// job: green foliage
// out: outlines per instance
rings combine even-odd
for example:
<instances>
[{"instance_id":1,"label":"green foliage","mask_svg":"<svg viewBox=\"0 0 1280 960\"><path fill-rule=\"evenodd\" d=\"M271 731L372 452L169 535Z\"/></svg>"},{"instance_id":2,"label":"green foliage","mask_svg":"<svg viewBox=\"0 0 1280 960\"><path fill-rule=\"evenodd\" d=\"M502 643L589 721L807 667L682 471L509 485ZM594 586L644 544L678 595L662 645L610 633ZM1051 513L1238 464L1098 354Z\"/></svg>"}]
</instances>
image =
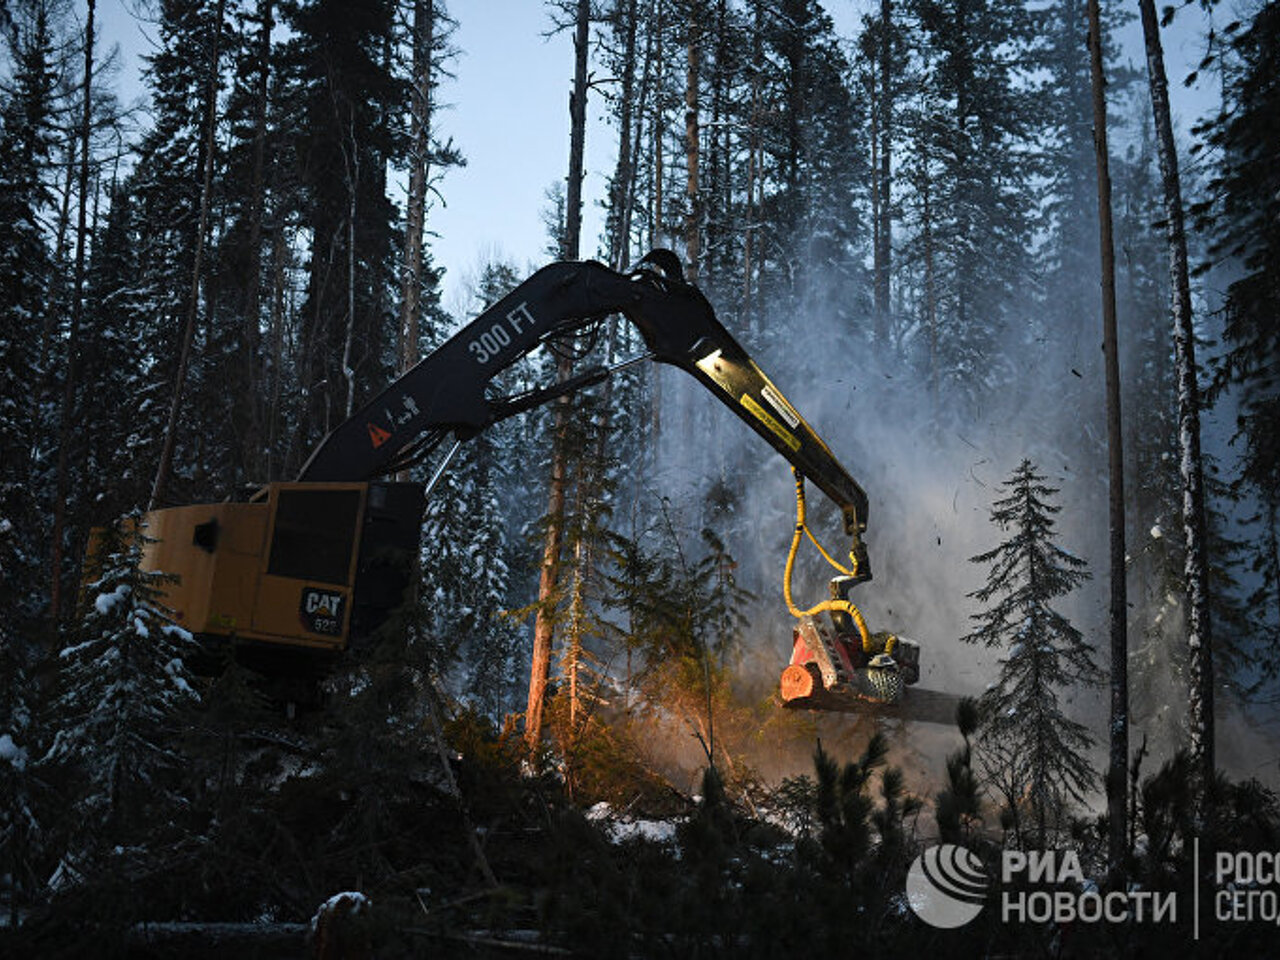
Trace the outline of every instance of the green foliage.
<instances>
[{"instance_id":1,"label":"green foliage","mask_svg":"<svg viewBox=\"0 0 1280 960\"><path fill-rule=\"evenodd\" d=\"M1212 237L1210 266L1226 262L1229 280L1223 310L1225 350L1218 359L1212 394L1230 395L1236 415L1234 442L1241 456L1233 488L1252 507L1246 511L1248 577L1253 585L1244 598L1249 616L1242 629L1257 652L1260 668L1268 682L1275 678L1276 651L1280 649L1280 495L1280 431L1280 339L1275 318L1280 308L1280 200L1280 178L1275 165L1280 98L1274 80L1279 65L1280 11L1273 2L1262 5L1236 30L1222 51L1224 86L1221 110L1198 130L1218 159L1205 201L1194 209L1199 227Z\"/></svg>"},{"instance_id":2,"label":"green foliage","mask_svg":"<svg viewBox=\"0 0 1280 960\"><path fill-rule=\"evenodd\" d=\"M874 806L866 788L873 771L884 763L888 748L887 739L879 731L872 736L860 759L840 766L817 744L814 756L816 776L816 816L823 848L833 870L847 876L862 863L870 848L872 839L870 815Z\"/></svg>"}]
</instances>

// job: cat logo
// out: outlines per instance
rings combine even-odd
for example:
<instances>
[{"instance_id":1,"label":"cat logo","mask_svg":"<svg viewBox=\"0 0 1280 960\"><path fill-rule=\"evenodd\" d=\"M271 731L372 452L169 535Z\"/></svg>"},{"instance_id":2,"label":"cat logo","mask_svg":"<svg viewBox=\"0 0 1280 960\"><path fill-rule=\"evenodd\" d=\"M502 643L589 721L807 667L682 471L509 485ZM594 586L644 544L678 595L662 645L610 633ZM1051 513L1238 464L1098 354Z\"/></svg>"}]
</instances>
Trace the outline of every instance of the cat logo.
<instances>
[{"instance_id":1,"label":"cat logo","mask_svg":"<svg viewBox=\"0 0 1280 960\"><path fill-rule=\"evenodd\" d=\"M341 593L313 588L307 588L302 591L300 614L302 625L308 632L330 636L340 636L342 631L345 596Z\"/></svg>"}]
</instances>

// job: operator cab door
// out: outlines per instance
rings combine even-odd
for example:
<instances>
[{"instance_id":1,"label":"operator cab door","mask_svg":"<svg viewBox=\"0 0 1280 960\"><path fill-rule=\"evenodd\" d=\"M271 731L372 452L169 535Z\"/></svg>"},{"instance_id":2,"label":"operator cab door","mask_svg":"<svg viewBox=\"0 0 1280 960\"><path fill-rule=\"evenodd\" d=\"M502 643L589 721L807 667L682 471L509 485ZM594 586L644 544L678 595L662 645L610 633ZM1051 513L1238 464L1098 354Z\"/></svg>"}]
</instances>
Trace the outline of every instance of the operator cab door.
<instances>
[{"instance_id":1,"label":"operator cab door","mask_svg":"<svg viewBox=\"0 0 1280 960\"><path fill-rule=\"evenodd\" d=\"M340 649L346 645L352 606L352 593L367 484L273 484L270 522L271 540L267 552L254 612L253 632L281 642L321 648Z\"/></svg>"}]
</instances>

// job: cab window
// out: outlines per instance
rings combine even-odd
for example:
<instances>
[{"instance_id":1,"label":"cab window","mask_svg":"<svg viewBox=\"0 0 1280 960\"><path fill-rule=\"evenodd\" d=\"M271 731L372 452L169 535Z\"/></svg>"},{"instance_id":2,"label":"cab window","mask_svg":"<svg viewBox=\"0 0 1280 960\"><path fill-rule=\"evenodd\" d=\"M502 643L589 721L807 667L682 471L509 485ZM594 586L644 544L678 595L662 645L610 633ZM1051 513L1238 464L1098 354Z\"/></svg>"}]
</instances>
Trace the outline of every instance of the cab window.
<instances>
[{"instance_id":1,"label":"cab window","mask_svg":"<svg viewBox=\"0 0 1280 960\"><path fill-rule=\"evenodd\" d=\"M360 505L360 490L324 490L282 489L277 492L276 520L267 573L274 575L331 584L346 585L349 578Z\"/></svg>"}]
</instances>

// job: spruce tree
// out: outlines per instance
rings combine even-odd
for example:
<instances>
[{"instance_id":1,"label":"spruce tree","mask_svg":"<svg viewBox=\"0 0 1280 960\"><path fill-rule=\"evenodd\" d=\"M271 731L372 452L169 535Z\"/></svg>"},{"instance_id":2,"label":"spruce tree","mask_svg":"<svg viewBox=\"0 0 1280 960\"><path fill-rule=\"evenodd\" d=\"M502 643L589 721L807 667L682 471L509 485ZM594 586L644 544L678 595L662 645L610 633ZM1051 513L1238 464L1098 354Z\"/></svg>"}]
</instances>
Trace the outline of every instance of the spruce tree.
<instances>
[{"instance_id":1,"label":"spruce tree","mask_svg":"<svg viewBox=\"0 0 1280 960\"><path fill-rule=\"evenodd\" d=\"M18 632L5 623L0 625L0 866L10 877L9 926L16 926L20 901L39 885L28 853L40 831L40 823L34 811L29 765L38 728L32 721L29 672L25 669L24 645ZM7 536L0 519L0 551ZM4 554L0 552L0 577L5 575Z\"/></svg>"},{"instance_id":2,"label":"spruce tree","mask_svg":"<svg viewBox=\"0 0 1280 960\"><path fill-rule=\"evenodd\" d=\"M282 64L299 108L288 134L300 163L298 170L303 190L302 218L310 237L305 298L300 313L308 318L297 384L306 394L306 406L293 456L299 464L317 441L390 380L396 367L397 327L394 305L397 212L389 195L388 168L402 159L404 144L399 119L408 100L405 82L393 69L392 50L397 9L389 0L362 0L358 3L314 0L287 6L285 13L292 33Z\"/></svg>"},{"instance_id":3,"label":"spruce tree","mask_svg":"<svg viewBox=\"0 0 1280 960\"><path fill-rule=\"evenodd\" d=\"M1227 289L1224 332L1227 349L1216 373L1215 390L1232 390L1238 403L1235 441L1242 453L1234 491L1250 505L1248 557L1256 586L1248 598L1261 665L1268 680L1277 676L1276 653L1280 646L1280 422L1280 331L1275 318L1280 314L1280 176L1274 160L1280 147L1280 94L1275 81L1280 62L1280 7L1273 3L1262 7L1230 44L1231 63L1222 111L1200 130L1219 153L1217 171L1209 190L1214 200L1197 208L1199 226L1209 230L1213 239L1211 254L1239 272Z\"/></svg>"},{"instance_id":4,"label":"spruce tree","mask_svg":"<svg viewBox=\"0 0 1280 960\"><path fill-rule=\"evenodd\" d=\"M929 297L939 381L970 409L1015 379L1010 366L1010 347L1027 325L1017 311L1036 283L1026 255L1032 244L1037 215L1035 181L1042 166L1032 147L1042 135L1045 121L1042 81L1036 74L1031 48L1039 26L1024 4L966 0L914 0L911 11L919 23L929 67L923 99L942 115L920 115L914 129L916 148L929 155L929 174L921 185L929 191L928 243L934 293ZM908 195L907 202L924 204L924 199Z\"/></svg>"},{"instance_id":5,"label":"spruce tree","mask_svg":"<svg viewBox=\"0 0 1280 960\"><path fill-rule=\"evenodd\" d=\"M788 0L759 17L762 47L759 99L768 106L760 111L761 148L756 220L759 225L756 271L763 309L772 304L786 311L810 311L852 322L870 314L862 262L865 231L858 214L866 171L862 120L847 82L849 67L830 18L814 0ZM776 329L780 337L791 331Z\"/></svg>"},{"instance_id":6,"label":"spruce tree","mask_svg":"<svg viewBox=\"0 0 1280 960\"><path fill-rule=\"evenodd\" d=\"M1010 537L994 549L972 557L972 562L988 566L986 585L969 595L986 607L973 616L977 628L961 640L1004 650L997 682L980 698L982 740L1009 745L1026 761L1025 794L1035 826L1037 844L1043 848L1049 831L1060 824L1071 800L1081 801L1096 779L1085 754L1094 741L1087 727L1069 717L1061 704L1063 690L1074 685L1098 683L1102 675L1092 659L1092 649L1072 623L1049 605L1089 579L1085 562L1055 545L1053 516L1061 510L1052 500L1058 489L1051 487L1026 458L1002 487L1007 494L994 502L991 520Z\"/></svg>"},{"instance_id":7,"label":"spruce tree","mask_svg":"<svg viewBox=\"0 0 1280 960\"><path fill-rule=\"evenodd\" d=\"M75 642L59 652L60 689L52 714L59 724L44 762L71 765L81 786L78 808L82 815L73 832L103 830L82 838L91 850L97 842L114 845L153 835L157 824L168 822L179 803L173 776L182 762L176 749L179 711L198 700L182 658L193 650L191 635L171 622L161 594L169 575L141 569L147 539L141 517L136 513L99 530L85 566L85 604Z\"/></svg>"},{"instance_id":8,"label":"spruce tree","mask_svg":"<svg viewBox=\"0 0 1280 960\"><path fill-rule=\"evenodd\" d=\"M210 93L210 56L216 43L214 8L205 0L165 0L158 6L157 46L145 59L144 78L150 93L154 120L137 145L135 164L121 192L113 191L109 222L112 238L130 243L129 248L96 250L92 265L104 286L97 290L87 318L86 338L108 347L102 355L85 354L85 394L121 377L119 348L133 349L128 371L130 406L142 416L118 418L134 442L115 435L97 456L105 462L126 443L140 463L127 470L153 471L165 457L163 449L175 389L200 398L209 308L194 292L204 164L209 142L206 116ZM192 469L208 437L219 435L215 418L199 421L200 402L179 404L173 429L172 470L166 469L164 505L207 494L190 488ZM188 374L181 374L184 334L190 321L195 359Z\"/></svg>"},{"instance_id":9,"label":"spruce tree","mask_svg":"<svg viewBox=\"0 0 1280 960\"><path fill-rule=\"evenodd\" d=\"M0 630L0 647L21 644L20 629L31 621L41 603L41 501L47 490L38 480L41 412L37 407L44 355L50 344L40 340L51 320L50 301L57 274L45 227L55 200L46 179L51 167L58 105L55 99L57 77L51 3L32 2L16 5L5 45L12 72L0 94L0 384L0 570L7 612Z\"/></svg>"},{"instance_id":10,"label":"spruce tree","mask_svg":"<svg viewBox=\"0 0 1280 960\"><path fill-rule=\"evenodd\" d=\"M513 708L527 651L516 625L500 615L506 610L523 605L516 553L520 545L519 526L502 506L525 498L510 491L520 471L511 454L537 441L520 433L528 427L523 416L493 425L464 445L426 504L423 564L428 614L427 628L441 662L454 656L463 667L457 678L459 693L496 721ZM493 306L517 284L516 270L507 263L487 263L475 283L472 308L476 314ZM524 363L500 374L495 388L506 394L517 393L529 384L523 383ZM439 330L443 325L432 317L422 330Z\"/></svg>"}]
</instances>

